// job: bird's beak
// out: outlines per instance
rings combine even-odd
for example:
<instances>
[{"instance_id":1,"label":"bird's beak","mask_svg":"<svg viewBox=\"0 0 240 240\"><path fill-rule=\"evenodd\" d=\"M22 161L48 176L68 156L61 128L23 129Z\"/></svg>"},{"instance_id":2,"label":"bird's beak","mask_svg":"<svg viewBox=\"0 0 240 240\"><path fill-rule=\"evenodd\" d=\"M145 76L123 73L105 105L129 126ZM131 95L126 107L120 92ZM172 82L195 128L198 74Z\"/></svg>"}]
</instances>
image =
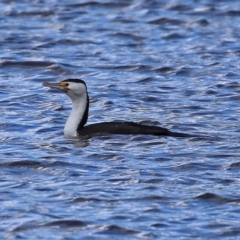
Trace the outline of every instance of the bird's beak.
<instances>
[{"instance_id":1,"label":"bird's beak","mask_svg":"<svg viewBox=\"0 0 240 240\"><path fill-rule=\"evenodd\" d=\"M62 82L58 83L53 83L45 82L44 81L43 86L52 88L60 90L64 92L68 92L68 88L65 86L60 83Z\"/></svg>"}]
</instances>

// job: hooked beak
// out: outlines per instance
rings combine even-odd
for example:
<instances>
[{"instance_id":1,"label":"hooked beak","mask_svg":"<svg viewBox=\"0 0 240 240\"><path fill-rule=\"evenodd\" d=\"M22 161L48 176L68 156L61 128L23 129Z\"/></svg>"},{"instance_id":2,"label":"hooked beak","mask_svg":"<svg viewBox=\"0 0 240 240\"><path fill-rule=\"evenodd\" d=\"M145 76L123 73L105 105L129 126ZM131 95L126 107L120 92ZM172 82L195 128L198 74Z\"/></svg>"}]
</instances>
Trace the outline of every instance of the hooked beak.
<instances>
[{"instance_id":1,"label":"hooked beak","mask_svg":"<svg viewBox=\"0 0 240 240\"><path fill-rule=\"evenodd\" d=\"M69 89L65 86L62 86L60 81L60 83L53 83L45 82L44 81L43 86L52 88L60 90L66 93L67 93Z\"/></svg>"}]
</instances>

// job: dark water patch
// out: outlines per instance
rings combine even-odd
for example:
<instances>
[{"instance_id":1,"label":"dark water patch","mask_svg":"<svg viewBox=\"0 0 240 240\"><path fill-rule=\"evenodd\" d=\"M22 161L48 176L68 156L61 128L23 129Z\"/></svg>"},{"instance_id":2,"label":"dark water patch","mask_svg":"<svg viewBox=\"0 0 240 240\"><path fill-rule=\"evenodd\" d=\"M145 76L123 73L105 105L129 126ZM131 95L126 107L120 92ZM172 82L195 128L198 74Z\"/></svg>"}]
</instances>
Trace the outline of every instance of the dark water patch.
<instances>
[{"instance_id":1,"label":"dark water patch","mask_svg":"<svg viewBox=\"0 0 240 240\"><path fill-rule=\"evenodd\" d=\"M235 81L231 82L221 83L219 83L215 85L217 88L224 89L240 89L240 83ZM234 75L236 74L232 73L230 73Z\"/></svg>"},{"instance_id":2,"label":"dark water patch","mask_svg":"<svg viewBox=\"0 0 240 240\"><path fill-rule=\"evenodd\" d=\"M239 169L240 167L240 162L236 161L238 162L231 163L228 167L228 169Z\"/></svg>"},{"instance_id":3,"label":"dark water patch","mask_svg":"<svg viewBox=\"0 0 240 240\"><path fill-rule=\"evenodd\" d=\"M236 73L230 72L225 75L227 78L239 78L240 75Z\"/></svg>"},{"instance_id":4,"label":"dark water patch","mask_svg":"<svg viewBox=\"0 0 240 240\"><path fill-rule=\"evenodd\" d=\"M117 16L117 15L112 19L110 20L113 22L125 24L131 24L132 23L133 24L137 22L133 19L129 18L124 18L124 16Z\"/></svg>"},{"instance_id":5,"label":"dark water patch","mask_svg":"<svg viewBox=\"0 0 240 240\"><path fill-rule=\"evenodd\" d=\"M187 96L193 96L197 94L198 90L188 89L184 91L184 95ZM203 107L200 106L197 106L197 108L196 107L196 105L194 109L197 109L198 107L198 109ZM191 105L190 108L192 107Z\"/></svg>"},{"instance_id":6,"label":"dark water patch","mask_svg":"<svg viewBox=\"0 0 240 240\"><path fill-rule=\"evenodd\" d=\"M49 67L55 64L55 63L44 61L25 61L21 62L17 61L19 62L13 61L2 61L1 63L0 61L0 66L3 68L13 67L17 68L21 68L23 67L27 68L31 67L36 68L42 68Z\"/></svg>"},{"instance_id":7,"label":"dark water patch","mask_svg":"<svg viewBox=\"0 0 240 240\"><path fill-rule=\"evenodd\" d=\"M74 203L81 203L96 202L105 202L108 200L94 197L76 197L70 200L69 201L69 202Z\"/></svg>"},{"instance_id":8,"label":"dark water patch","mask_svg":"<svg viewBox=\"0 0 240 240\"><path fill-rule=\"evenodd\" d=\"M143 137L134 137L133 139L134 141L138 141L139 142L138 145L140 147L144 147L144 148L148 147L152 147L154 146L158 147L159 146L160 148L161 144L164 144L164 140L162 141L161 142L161 138L164 138L164 136L160 137L157 137L153 139L153 137L151 136L147 136ZM163 161L165 161L168 160L162 157L158 157L157 159Z\"/></svg>"},{"instance_id":9,"label":"dark water patch","mask_svg":"<svg viewBox=\"0 0 240 240\"><path fill-rule=\"evenodd\" d=\"M49 187L36 187L32 189L35 191L38 192L52 192L56 189Z\"/></svg>"},{"instance_id":10,"label":"dark water patch","mask_svg":"<svg viewBox=\"0 0 240 240\"><path fill-rule=\"evenodd\" d=\"M177 5L171 5L167 8L170 10L175 11L180 11L180 12L184 11L188 11L192 10L192 9L191 5L179 4L175 4Z\"/></svg>"},{"instance_id":11,"label":"dark water patch","mask_svg":"<svg viewBox=\"0 0 240 240\"><path fill-rule=\"evenodd\" d=\"M240 199L233 199L220 196L219 195L207 192L207 193L202 194L195 197L197 199L198 199L210 202L221 203L221 204L224 203L239 203L240 201Z\"/></svg>"},{"instance_id":12,"label":"dark water patch","mask_svg":"<svg viewBox=\"0 0 240 240\"><path fill-rule=\"evenodd\" d=\"M216 96L218 92L213 90L207 90L206 93L207 94Z\"/></svg>"},{"instance_id":13,"label":"dark water patch","mask_svg":"<svg viewBox=\"0 0 240 240\"><path fill-rule=\"evenodd\" d=\"M147 96L145 97L143 97L142 100L148 102L157 102L158 98L159 97Z\"/></svg>"},{"instance_id":14,"label":"dark water patch","mask_svg":"<svg viewBox=\"0 0 240 240\"><path fill-rule=\"evenodd\" d=\"M0 165L4 167L19 168L24 168L37 169L42 168L40 169L49 168L55 169L62 168L68 168L77 170L86 169L90 170L97 169L99 169L98 168L94 166L88 165L81 163L72 163L61 161L45 161L50 158L50 159L53 157L42 157L42 159L46 159L41 162L33 161L29 160L11 161L0 163Z\"/></svg>"},{"instance_id":15,"label":"dark water patch","mask_svg":"<svg viewBox=\"0 0 240 240\"><path fill-rule=\"evenodd\" d=\"M44 224L38 223L40 224L35 223L37 224L30 223L28 224L24 224L13 229L12 231L15 232L19 232L24 231L31 230L39 228L49 227L66 228L79 228L86 227L88 224L82 221L78 220L57 220L59 221L54 221Z\"/></svg>"},{"instance_id":16,"label":"dark water patch","mask_svg":"<svg viewBox=\"0 0 240 240\"><path fill-rule=\"evenodd\" d=\"M175 169L179 171L186 171L193 170L197 171L204 170L219 170L221 168L218 164L202 163L184 163L176 166L174 166L174 170ZM182 153L182 157L188 156L190 154L188 154L183 155Z\"/></svg>"},{"instance_id":17,"label":"dark water patch","mask_svg":"<svg viewBox=\"0 0 240 240\"><path fill-rule=\"evenodd\" d=\"M166 73L171 73L175 71L173 68L167 66L163 67L165 66L158 68L156 68L150 69L155 72Z\"/></svg>"},{"instance_id":18,"label":"dark water patch","mask_svg":"<svg viewBox=\"0 0 240 240\"><path fill-rule=\"evenodd\" d=\"M177 19L171 19L169 18L164 17L160 18L153 20L147 22L151 24L162 25L171 25L178 26L184 24L185 24L185 22L181 20Z\"/></svg>"},{"instance_id":19,"label":"dark water patch","mask_svg":"<svg viewBox=\"0 0 240 240\"><path fill-rule=\"evenodd\" d=\"M207 226L210 228L214 228L212 229L217 228L222 228L227 227L230 225L226 223L221 223L215 222L217 223L212 223Z\"/></svg>"},{"instance_id":20,"label":"dark water patch","mask_svg":"<svg viewBox=\"0 0 240 240\"><path fill-rule=\"evenodd\" d=\"M197 69L188 68L186 67L182 67L178 70L176 70L176 76L186 76L191 77L189 76L197 75L195 70Z\"/></svg>"},{"instance_id":21,"label":"dark water patch","mask_svg":"<svg viewBox=\"0 0 240 240\"><path fill-rule=\"evenodd\" d=\"M219 235L223 237L234 237L234 238L240 235L240 231L239 228L231 227L229 225L228 229L230 230L225 230L221 233Z\"/></svg>"},{"instance_id":22,"label":"dark water patch","mask_svg":"<svg viewBox=\"0 0 240 240\"><path fill-rule=\"evenodd\" d=\"M67 228L80 228L84 227L88 225L86 222L77 220L57 220L59 221L54 221L44 224L43 227L50 227Z\"/></svg>"},{"instance_id":23,"label":"dark water patch","mask_svg":"<svg viewBox=\"0 0 240 240\"><path fill-rule=\"evenodd\" d=\"M57 46L61 45L62 47L65 46L71 46L87 44L99 44L99 41L97 39L93 40L81 39L76 39L64 38L66 39L61 39L55 40L40 46L38 47L45 47L49 48L50 47Z\"/></svg>"},{"instance_id":24,"label":"dark water patch","mask_svg":"<svg viewBox=\"0 0 240 240\"><path fill-rule=\"evenodd\" d=\"M152 195L133 197L129 197L127 196L123 198L115 197L113 197L109 198L106 194L105 198L104 196L99 196L97 197L93 195L90 197L75 197L71 199L68 200L69 202L74 203L86 203L90 202L99 203L112 203L117 202L115 203L126 202L140 202L151 201L158 202L169 201L169 198L168 198L164 196ZM152 187L146 187L146 190L150 190L154 188ZM113 194L117 192L115 190L111 190L111 191ZM142 182L146 183L150 183L152 182L144 181ZM125 182L120 179L118 182ZM126 190L124 189L118 189L124 191ZM116 196L118 196L117 193Z\"/></svg>"},{"instance_id":25,"label":"dark water patch","mask_svg":"<svg viewBox=\"0 0 240 240\"><path fill-rule=\"evenodd\" d=\"M205 157L211 158L220 159L235 158L238 157L238 154L226 154L222 153L224 154L209 154Z\"/></svg>"},{"instance_id":26,"label":"dark water patch","mask_svg":"<svg viewBox=\"0 0 240 240\"><path fill-rule=\"evenodd\" d=\"M32 9L31 11L19 10L13 10L6 12L5 13L6 16L11 17L34 17L38 16L43 17L48 17L54 15L54 11L53 11L49 9L42 9L36 10L38 11Z\"/></svg>"},{"instance_id":27,"label":"dark water patch","mask_svg":"<svg viewBox=\"0 0 240 240\"><path fill-rule=\"evenodd\" d=\"M233 179L225 179L213 178L214 182L215 180L216 182L227 186L228 185L234 184L233 183L237 180Z\"/></svg>"},{"instance_id":28,"label":"dark water patch","mask_svg":"<svg viewBox=\"0 0 240 240\"><path fill-rule=\"evenodd\" d=\"M104 226L102 231L96 232L99 234L106 234L110 236L112 235L125 236L132 236L142 233L140 232L135 230L129 229L122 227L121 227L117 225L106 225L108 226Z\"/></svg>"},{"instance_id":29,"label":"dark water patch","mask_svg":"<svg viewBox=\"0 0 240 240\"><path fill-rule=\"evenodd\" d=\"M136 81L138 84L146 84L151 82L155 80L149 77L147 77Z\"/></svg>"},{"instance_id":30,"label":"dark water patch","mask_svg":"<svg viewBox=\"0 0 240 240\"><path fill-rule=\"evenodd\" d=\"M152 179L151 179L143 181L144 182L150 184L158 184L162 182L163 180L164 179L154 178Z\"/></svg>"},{"instance_id":31,"label":"dark water patch","mask_svg":"<svg viewBox=\"0 0 240 240\"><path fill-rule=\"evenodd\" d=\"M169 33L171 34L167 34L163 36L163 39L168 40L175 40L179 39L186 38L186 36L182 34L178 33Z\"/></svg>"},{"instance_id":32,"label":"dark water patch","mask_svg":"<svg viewBox=\"0 0 240 240\"><path fill-rule=\"evenodd\" d=\"M149 195L151 196L141 197L143 198L137 198L142 201L143 201L147 200L156 202L160 201L159 202L170 200L166 197L164 196L153 195Z\"/></svg>"},{"instance_id":33,"label":"dark water patch","mask_svg":"<svg viewBox=\"0 0 240 240\"><path fill-rule=\"evenodd\" d=\"M221 13L226 16L236 17L240 17L240 10L228 10L230 11L225 11Z\"/></svg>"},{"instance_id":34,"label":"dark water patch","mask_svg":"<svg viewBox=\"0 0 240 240\"><path fill-rule=\"evenodd\" d=\"M205 19L200 19L196 21L199 25L204 26L208 26L210 24L209 21L208 21Z\"/></svg>"},{"instance_id":35,"label":"dark water patch","mask_svg":"<svg viewBox=\"0 0 240 240\"><path fill-rule=\"evenodd\" d=\"M186 109L198 111L201 110L201 111L206 109L205 108L204 106L196 105L190 105L192 106L187 106ZM192 96L195 92L196 94L196 91L189 90L191 91L185 91L184 95L188 96ZM200 126L196 123L196 124L192 126Z\"/></svg>"},{"instance_id":36,"label":"dark water patch","mask_svg":"<svg viewBox=\"0 0 240 240\"><path fill-rule=\"evenodd\" d=\"M118 40L122 38L128 40L128 39L133 40L138 42L143 40L146 38L141 36L142 35L138 35L131 33L120 33L122 32L118 33L110 34L110 36L118 38ZM126 45L129 46L129 43Z\"/></svg>"},{"instance_id":37,"label":"dark water patch","mask_svg":"<svg viewBox=\"0 0 240 240\"><path fill-rule=\"evenodd\" d=\"M160 228L164 228L168 227L168 224L164 223L154 223L156 224L152 224L151 226L158 229Z\"/></svg>"},{"instance_id":38,"label":"dark water patch","mask_svg":"<svg viewBox=\"0 0 240 240\"><path fill-rule=\"evenodd\" d=\"M68 2L67 6L71 8L86 7L104 7L108 9L109 8L123 8L129 6L130 3L122 1L123 2L109 2L93 1L86 1L88 2L78 3L73 3L75 4L70 3L70 5Z\"/></svg>"},{"instance_id":39,"label":"dark water patch","mask_svg":"<svg viewBox=\"0 0 240 240\"><path fill-rule=\"evenodd\" d=\"M32 161L28 160L21 160L21 161L5 162L0 165L5 166L12 167L23 168L38 168L43 165L41 162Z\"/></svg>"}]
</instances>

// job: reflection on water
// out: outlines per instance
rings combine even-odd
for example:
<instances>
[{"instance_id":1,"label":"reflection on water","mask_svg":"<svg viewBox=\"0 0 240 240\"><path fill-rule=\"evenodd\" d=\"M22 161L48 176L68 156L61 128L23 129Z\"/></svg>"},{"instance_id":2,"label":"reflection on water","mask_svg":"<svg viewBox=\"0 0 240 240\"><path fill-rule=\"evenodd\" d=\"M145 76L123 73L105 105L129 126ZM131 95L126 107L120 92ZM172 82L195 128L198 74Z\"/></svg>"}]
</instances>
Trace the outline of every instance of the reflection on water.
<instances>
[{"instance_id":1,"label":"reflection on water","mask_svg":"<svg viewBox=\"0 0 240 240\"><path fill-rule=\"evenodd\" d=\"M1 99L0 143L1 169L0 180L1 202L1 218L0 235L2 239L28 238L41 239L76 239L80 237L101 239L116 238L126 239L151 238L215 238L221 236L235 239L239 234L239 188L238 183L239 171L239 112L240 76L239 71L240 9L237 1L154 1L60 1L37 1L31 2L1 2L2 15L0 25L1 80L0 87ZM67 96L42 88L43 81L57 81L74 77L83 79L87 82L91 101L89 123L118 120L142 122L169 128L174 131L209 137L182 139L151 136L99 136L79 141L66 140L63 136L63 127L70 110L70 102Z\"/></svg>"}]
</instances>

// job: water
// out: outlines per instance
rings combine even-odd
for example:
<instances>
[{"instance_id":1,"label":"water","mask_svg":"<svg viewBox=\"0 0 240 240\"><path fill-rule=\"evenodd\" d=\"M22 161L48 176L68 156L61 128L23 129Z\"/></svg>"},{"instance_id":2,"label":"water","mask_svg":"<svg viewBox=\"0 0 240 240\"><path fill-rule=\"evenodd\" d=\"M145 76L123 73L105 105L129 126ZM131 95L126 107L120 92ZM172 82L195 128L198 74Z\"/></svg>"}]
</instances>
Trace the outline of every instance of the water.
<instances>
[{"instance_id":1,"label":"water","mask_svg":"<svg viewBox=\"0 0 240 240\"><path fill-rule=\"evenodd\" d=\"M0 136L0 197L0 239L174 239L214 239L218 237L224 239L240 239L239 220L240 206L239 182L240 152L239 147L240 89L239 40L240 3L234 0L168 1L147 0L109 1L105 0L89 1L25 1L1 1L0 6L1 11L0 32L0 78L1 107ZM183 139L151 136L99 136L83 141L71 141L64 138L62 130L70 110L70 102L66 95L41 87L44 81L56 82L71 77L84 79L87 83L91 100L89 123L116 120L134 121L161 125L174 131L209 136L205 139L197 138Z\"/></svg>"}]
</instances>

